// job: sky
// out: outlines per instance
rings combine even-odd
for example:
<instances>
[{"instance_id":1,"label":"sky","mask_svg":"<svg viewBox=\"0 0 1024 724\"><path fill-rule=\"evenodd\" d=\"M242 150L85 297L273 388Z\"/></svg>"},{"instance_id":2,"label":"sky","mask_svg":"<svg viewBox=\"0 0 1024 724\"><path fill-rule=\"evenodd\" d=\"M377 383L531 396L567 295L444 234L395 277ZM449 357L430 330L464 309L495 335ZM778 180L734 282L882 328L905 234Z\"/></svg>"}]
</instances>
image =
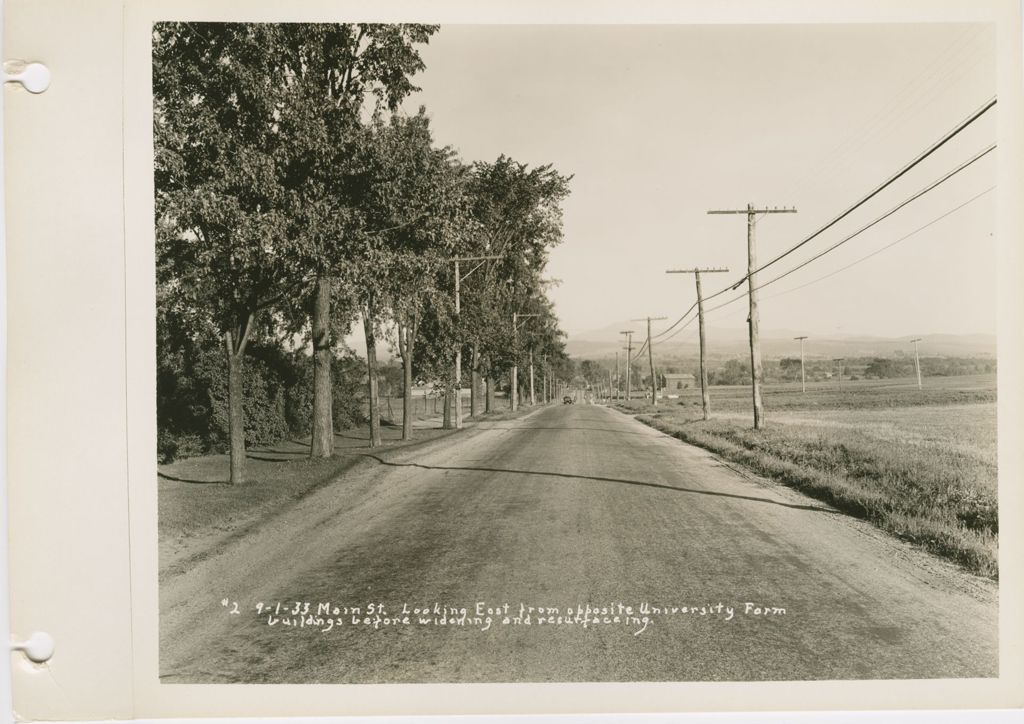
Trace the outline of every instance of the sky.
<instances>
[{"instance_id":1,"label":"sky","mask_svg":"<svg viewBox=\"0 0 1024 724\"><path fill-rule=\"evenodd\" d=\"M799 213L765 215L757 223L757 255L763 263L801 240L868 193L996 94L994 34L989 26L933 23L897 25L445 25L421 52L427 69L413 79L422 88L405 103L408 111L426 105L437 142L455 147L464 161L493 160L502 153L532 165L550 163L573 178L564 210L564 242L552 252L547 275L561 282L551 293L564 330L571 336L647 315L670 317L655 332L679 318L695 301L693 276L665 274L666 268L728 266L730 274L705 275L705 296L739 280L746 272L746 223L743 215L707 215L707 210L794 205ZM864 334L894 336L942 333L996 333L995 206L996 151L876 226L759 293L762 330L785 329L816 335ZM854 232L995 141L998 106L846 220L760 274L762 283ZM746 327L744 301L707 313L710 327Z\"/></svg>"}]
</instances>

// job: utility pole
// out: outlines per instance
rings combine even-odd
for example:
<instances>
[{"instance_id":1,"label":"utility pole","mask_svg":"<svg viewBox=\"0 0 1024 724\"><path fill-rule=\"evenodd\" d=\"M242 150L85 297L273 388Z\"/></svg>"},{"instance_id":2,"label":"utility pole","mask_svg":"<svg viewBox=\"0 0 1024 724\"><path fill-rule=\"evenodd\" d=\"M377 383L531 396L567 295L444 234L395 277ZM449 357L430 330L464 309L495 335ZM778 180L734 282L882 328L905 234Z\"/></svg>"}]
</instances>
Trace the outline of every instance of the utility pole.
<instances>
[{"instance_id":1,"label":"utility pole","mask_svg":"<svg viewBox=\"0 0 1024 724\"><path fill-rule=\"evenodd\" d=\"M667 270L666 273L692 273L695 274L699 327L700 371L702 395L703 420L708 420L710 416L710 401L707 366L705 323L701 279L701 273L729 272L727 268L719 267L717 268L702 268Z\"/></svg>"},{"instance_id":2,"label":"utility pole","mask_svg":"<svg viewBox=\"0 0 1024 724\"><path fill-rule=\"evenodd\" d=\"M518 408L518 366L516 354L518 333L518 321L523 318L540 316L537 314L521 314L514 312L512 318L513 346L513 362L511 381L511 388L510 392L511 398L511 408L514 413Z\"/></svg>"},{"instance_id":3,"label":"utility pole","mask_svg":"<svg viewBox=\"0 0 1024 724\"><path fill-rule=\"evenodd\" d=\"M806 394L805 368L804 365L804 340L808 338L806 335L793 338L800 341L800 352L801 370L802 392Z\"/></svg>"},{"instance_id":4,"label":"utility pole","mask_svg":"<svg viewBox=\"0 0 1024 724\"><path fill-rule=\"evenodd\" d=\"M454 263L454 295L456 322L456 330L461 331L458 323L461 309L460 294L461 282L482 266L486 261L501 258L497 256L482 256L460 257L456 256L451 259ZM456 418L455 423L456 429L461 429L463 425L462 416L462 400L461 367L462 348L461 340L457 340L454 366L454 370L456 390L455 399ZM460 265L461 261L477 261L481 262L464 275L460 275Z\"/></svg>"},{"instance_id":5,"label":"utility pole","mask_svg":"<svg viewBox=\"0 0 1024 724\"><path fill-rule=\"evenodd\" d=\"M707 214L747 214L747 222L748 273L747 273L749 309L748 323L751 354L752 393L754 418L754 429L763 429L764 419L761 386L763 375L759 339L756 272L757 267L755 238L756 220L757 214L782 213L796 213L796 208L757 208L752 204L748 204L746 209L736 210L709 210Z\"/></svg>"},{"instance_id":6,"label":"utility pole","mask_svg":"<svg viewBox=\"0 0 1024 724\"><path fill-rule=\"evenodd\" d=\"M625 349L627 351L626 368L626 401L629 402L631 398L631 339L634 332L633 330L629 330L625 331L620 331L620 334L626 335L627 345Z\"/></svg>"},{"instance_id":7,"label":"utility pole","mask_svg":"<svg viewBox=\"0 0 1024 724\"><path fill-rule=\"evenodd\" d=\"M644 317L646 318L634 319L630 321L646 321L647 325L647 341L649 364L652 386L652 404L656 406L657 383L653 357L651 329L651 321L658 321L667 319L667 317Z\"/></svg>"},{"instance_id":8,"label":"utility pole","mask_svg":"<svg viewBox=\"0 0 1024 724\"><path fill-rule=\"evenodd\" d=\"M920 391L922 388L922 382L920 366L919 359L918 344L923 338L916 338L910 341L914 342L915 352L915 366L918 386Z\"/></svg>"},{"instance_id":9,"label":"utility pole","mask_svg":"<svg viewBox=\"0 0 1024 724\"><path fill-rule=\"evenodd\" d=\"M534 368L532 345L529 351L529 372L530 394L530 402L531 406L535 406Z\"/></svg>"},{"instance_id":10,"label":"utility pole","mask_svg":"<svg viewBox=\"0 0 1024 724\"><path fill-rule=\"evenodd\" d=\"M843 363L845 360L845 358L835 358L832 362L839 362L839 387L840 393L842 390Z\"/></svg>"},{"instance_id":11,"label":"utility pole","mask_svg":"<svg viewBox=\"0 0 1024 724\"><path fill-rule=\"evenodd\" d=\"M617 350L615 353L615 374L614 378L615 384L615 392L614 397L617 402L620 398L619 391L619 353Z\"/></svg>"},{"instance_id":12,"label":"utility pole","mask_svg":"<svg viewBox=\"0 0 1024 724\"><path fill-rule=\"evenodd\" d=\"M549 391L548 380L549 378L547 366L547 354L545 353L542 357L543 368L542 397L544 403L546 404L550 401L549 396Z\"/></svg>"}]
</instances>

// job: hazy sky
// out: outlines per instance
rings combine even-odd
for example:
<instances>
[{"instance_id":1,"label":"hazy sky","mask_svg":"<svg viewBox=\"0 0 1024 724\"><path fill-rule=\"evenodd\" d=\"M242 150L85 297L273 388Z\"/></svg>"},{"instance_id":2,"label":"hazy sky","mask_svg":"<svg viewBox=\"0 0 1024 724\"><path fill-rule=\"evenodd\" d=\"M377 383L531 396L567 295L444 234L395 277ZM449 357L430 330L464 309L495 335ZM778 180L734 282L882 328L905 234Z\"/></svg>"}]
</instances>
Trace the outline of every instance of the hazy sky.
<instances>
[{"instance_id":1,"label":"hazy sky","mask_svg":"<svg viewBox=\"0 0 1024 724\"><path fill-rule=\"evenodd\" d=\"M994 36L988 26L935 24L904 25L614 26L444 26L422 53L428 69L415 79L422 88L406 106L427 105L438 143L456 146L465 161L494 159L502 153L531 164L550 163L574 177L565 210L565 242L553 252L548 274L563 281L552 293L564 328L571 334L646 315L679 317L696 299L692 276L665 275L668 267L728 266L732 273L707 276L705 295L741 277L746 267L745 216L707 216L707 209L795 205L800 213L765 217L758 223L758 256L762 263L809 234L880 183L995 94ZM799 330L812 334L902 334L996 332L994 191L917 234L831 278L785 293L868 255L985 191L995 183L995 152L902 211L800 271L761 291L761 328ZM760 275L762 282L846 236L996 140L996 108L849 219ZM708 315L712 327L744 326L744 301Z\"/></svg>"}]
</instances>

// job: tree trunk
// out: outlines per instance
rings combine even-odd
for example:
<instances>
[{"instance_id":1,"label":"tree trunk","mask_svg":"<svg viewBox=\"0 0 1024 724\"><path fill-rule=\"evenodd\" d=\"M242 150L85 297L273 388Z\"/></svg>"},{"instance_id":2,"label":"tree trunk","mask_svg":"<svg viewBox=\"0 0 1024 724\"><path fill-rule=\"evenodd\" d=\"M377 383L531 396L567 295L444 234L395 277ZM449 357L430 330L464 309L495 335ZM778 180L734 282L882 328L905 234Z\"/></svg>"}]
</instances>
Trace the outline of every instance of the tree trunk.
<instances>
[{"instance_id":1,"label":"tree trunk","mask_svg":"<svg viewBox=\"0 0 1024 724\"><path fill-rule=\"evenodd\" d=\"M453 429L452 418L452 401L454 397L453 392L450 387L445 390L443 397L443 421L442 425L443 429Z\"/></svg>"},{"instance_id":2,"label":"tree trunk","mask_svg":"<svg viewBox=\"0 0 1024 724\"><path fill-rule=\"evenodd\" d=\"M228 351L228 392L229 426L230 476L230 483L234 485L245 483L244 472L246 451L245 441L243 395L243 359L241 354L235 352L231 332L225 334Z\"/></svg>"},{"instance_id":3,"label":"tree trunk","mask_svg":"<svg viewBox=\"0 0 1024 724\"><path fill-rule=\"evenodd\" d=\"M331 279L322 277L317 280L311 325L312 329L314 365L313 394L313 414L310 457L329 458L333 454L334 438L332 403L331 362L332 352L330 329L331 297Z\"/></svg>"},{"instance_id":4,"label":"tree trunk","mask_svg":"<svg viewBox=\"0 0 1024 724\"><path fill-rule=\"evenodd\" d=\"M246 319L242 320L234 332L230 331L225 332L224 339L228 362L229 451L230 455L230 484L244 484L244 472L246 452L245 441L243 370L244 372L244 353L253 322L254 314L250 313Z\"/></svg>"},{"instance_id":5,"label":"tree trunk","mask_svg":"<svg viewBox=\"0 0 1024 724\"><path fill-rule=\"evenodd\" d=\"M470 405L469 413L470 417L476 416L478 407L478 398L480 382L480 376L478 370L479 357L477 349L474 345L471 350Z\"/></svg>"},{"instance_id":6,"label":"tree trunk","mask_svg":"<svg viewBox=\"0 0 1024 724\"><path fill-rule=\"evenodd\" d=\"M485 399L485 412L490 413L494 408L494 379L489 374L485 379L486 390Z\"/></svg>"},{"instance_id":7,"label":"tree trunk","mask_svg":"<svg viewBox=\"0 0 1024 724\"><path fill-rule=\"evenodd\" d=\"M372 303L364 309L363 319L366 342L368 377L370 435L369 444L371 448L381 446L381 442L376 352L376 342L373 323Z\"/></svg>"},{"instance_id":8,"label":"tree trunk","mask_svg":"<svg viewBox=\"0 0 1024 724\"><path fill-rule=\"evenodd\" d=\"M402 440L412 440L413 403L412 346L412 341L409 326L402 326L399 330L399 349L403 362L403 407L402 430Z\"/></svg>"}]
</instances>

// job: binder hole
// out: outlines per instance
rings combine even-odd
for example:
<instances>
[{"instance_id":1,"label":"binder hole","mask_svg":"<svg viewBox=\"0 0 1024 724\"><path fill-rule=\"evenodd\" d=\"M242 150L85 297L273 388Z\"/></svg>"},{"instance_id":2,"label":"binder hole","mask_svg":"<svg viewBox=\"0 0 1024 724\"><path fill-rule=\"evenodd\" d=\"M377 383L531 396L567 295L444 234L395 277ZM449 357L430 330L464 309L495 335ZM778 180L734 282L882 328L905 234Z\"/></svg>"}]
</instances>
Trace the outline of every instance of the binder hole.
<instances>
[{"instance_id":1,"label":"binder hole","mask_svg":"<svg viewBox=\"0 0 1024 724\"><path fill-rule=\"evenodd\" d=\"M44 92L50 86L51 74L49 68L44 64L36 62L26 63L22 61L9 61L4 64L4 82L20 83L29 93L38 94Z\"/></svg>"},{"instance_id":2,"label":"binder hole","mask_svg":"<svg viewBox=\"0 0 1024 724\"><path fill-rule=\"evenodd\" d=\"M10 649L15 650L22 651L27 658L34 663L40 664L49 661L53 656L55 649L55 642L52 636L45 632L34 632L27 641L13 643Z\"/></svg>"}]
</instances>

